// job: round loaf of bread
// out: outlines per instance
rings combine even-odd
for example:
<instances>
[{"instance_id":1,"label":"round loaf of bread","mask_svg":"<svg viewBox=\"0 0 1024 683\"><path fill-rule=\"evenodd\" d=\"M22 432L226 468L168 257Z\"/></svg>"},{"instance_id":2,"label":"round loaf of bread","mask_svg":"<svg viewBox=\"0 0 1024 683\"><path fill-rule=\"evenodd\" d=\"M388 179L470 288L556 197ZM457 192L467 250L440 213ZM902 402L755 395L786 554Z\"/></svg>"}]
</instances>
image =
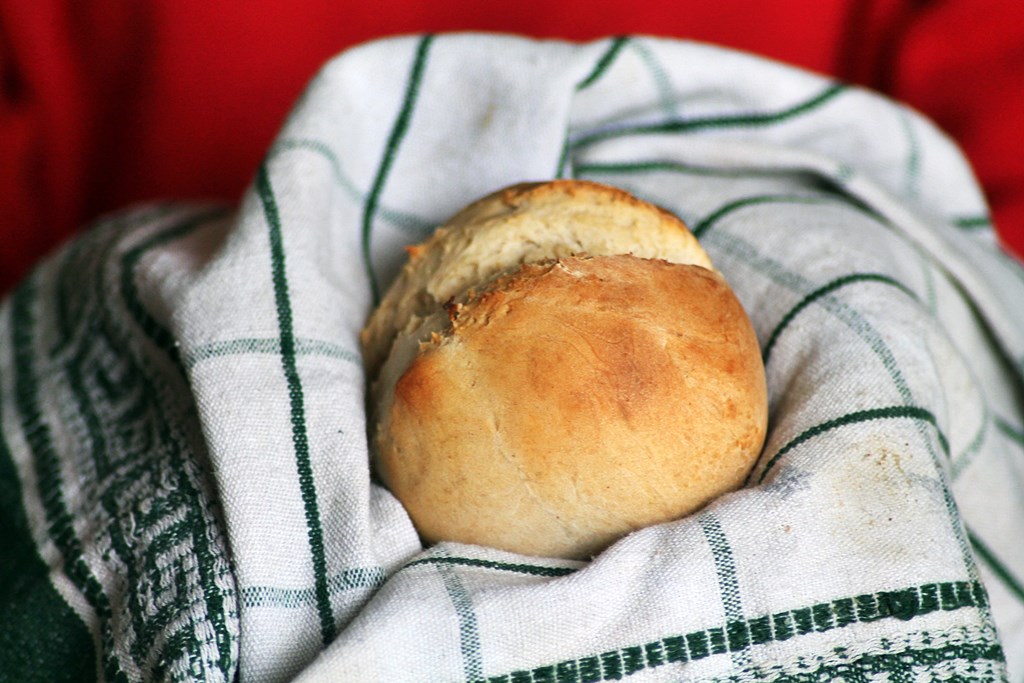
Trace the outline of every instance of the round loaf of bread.
<instances>
[{"instance_id":1,"label":"round loaf of bread","mask_svg":"<svg viewBox=\"0 0 1024 683\"><path fill-rule=\"evenodd\" d=\"M609 223L636 228L637 222L608 218L620 209L647 214L649 221L635 244L649 244L655 253L664 230L676 241L665 252L699 249L677 264L657 253L631 254L630 243L614 253L561 253L538 233L538 259L522 258L497 268L463 269L466 274L437 304L422 305L433 296L405 292L420 306L401 322L370 320L363 342L374 340L373 329L393 328L371 390L371 443L378 475L403 504L425 542L448 540L485 545L528 555L573 558L588 557L634 529L683 517L742 484L759 453L766 431L766 390L759 345L742 306L683 225L663 211L615 190L571 180L510 190L517 199L540 190L542 212L551 209L551 195L560 195L563 209L544 216L535 228L542 232L546 221L560 234L600 233ZM445 258L433 258L424 272L409 272L453 232L472 244L472 226L459 226L413 250L405 280L425 283L454 274L436 271ZM485 226L500 212L478 211ZM530 200L518 203L515 213L531 213ZM583 244L602 243L600 236L579 238ZM384 312L393 318L400 305Z\"/></svg>"}]
</instances>

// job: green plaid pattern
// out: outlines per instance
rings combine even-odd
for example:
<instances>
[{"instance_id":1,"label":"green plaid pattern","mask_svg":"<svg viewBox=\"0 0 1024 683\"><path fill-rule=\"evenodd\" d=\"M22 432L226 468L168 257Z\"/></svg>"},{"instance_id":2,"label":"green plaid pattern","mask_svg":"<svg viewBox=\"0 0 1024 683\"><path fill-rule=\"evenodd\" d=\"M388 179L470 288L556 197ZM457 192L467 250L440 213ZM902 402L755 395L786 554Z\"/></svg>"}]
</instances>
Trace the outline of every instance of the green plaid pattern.
<instances>
[{"instance_id":1,"label":"green plaid pattern","mask_svg":"<svg viewBox=\"0 0 1024 683\"><path fill-rule=\"evenodd\" d=\"M1024 271L997 248L984 200L959 151L924 118L876 95L755 57L695 43L624 36L584 45L496 36L454 35L390 39L353 49L327 64L300 99L237 209L161 204L106 218L36 269L0 310L0 681L450 681L454 682L1024 680L1024 392ZM451 543L423 548L401 505L373 479L368 463L358 330L405 257L402 251L467 202L510 183L562 176L616 184L677 213L692 227L749 312L762 345L769 385L771 422L766 448L745 487L685 519L637 531L587 563L528 557Z\"/></svg>"}]
</instances>

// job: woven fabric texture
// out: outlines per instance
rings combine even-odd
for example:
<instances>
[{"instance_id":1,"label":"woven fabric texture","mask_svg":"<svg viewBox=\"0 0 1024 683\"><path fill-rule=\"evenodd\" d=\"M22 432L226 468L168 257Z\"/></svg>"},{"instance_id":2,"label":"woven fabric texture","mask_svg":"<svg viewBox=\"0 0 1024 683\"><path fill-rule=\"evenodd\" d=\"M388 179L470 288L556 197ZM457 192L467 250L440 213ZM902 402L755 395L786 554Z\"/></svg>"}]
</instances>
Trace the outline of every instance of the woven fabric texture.
<instances>
[{"instance_id":1,"label":"woven fabric texture","mask_svg":"<svg viewBox=\"0 0 1024 683\"><path fill-rule=\"evenodd\" d=\"M0 680L219 681L493 681L502 683L603 681L1020 680L1024 677L1024 386L1024 270L997 248L984 199L959 151L921 115L876 95L753 56L686 41L622 38L580 45L491 35L444 35L390 39L355 48L327 64L297 104L238 207L157 204L108 217L40 266L4 303L0 317L0 508L5 524ZM452 543L423 548L401 505L372 478L368 463L359 328L413 244L466 203L509 183L571 176L613 184L670 209L689 224L750 313L764 353L770 400L769 440L747 486L685 519L637 531L586 563L527 557Z\"/></svg>"}]
</instances>

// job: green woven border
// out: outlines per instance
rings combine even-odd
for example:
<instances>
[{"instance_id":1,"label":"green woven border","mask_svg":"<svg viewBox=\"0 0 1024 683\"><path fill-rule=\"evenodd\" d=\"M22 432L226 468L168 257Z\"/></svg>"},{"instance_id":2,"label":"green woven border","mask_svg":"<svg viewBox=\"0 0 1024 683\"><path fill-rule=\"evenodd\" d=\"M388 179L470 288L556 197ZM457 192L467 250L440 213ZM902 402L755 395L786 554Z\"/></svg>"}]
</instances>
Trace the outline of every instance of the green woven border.
<instances>
[{"instance_id":1,"label":"green woven border","mask_svg":"<svg viewBox=\"0 0 1024 683\"><path fill-rule=\"evenodd\" d=\"M868 623L886 619L909 621L932 612L984 607L988 603L984 589L977 582L946 582L926 584L901 590L864 594L745 620L731 620L720 626L667 637L657 640L525 670L521 670L486 678L487 683L591 683L621 679L647 669L702 660L715 655L745 651L754 646L784 641L806 634L828 632L857 623ZM846 666L869 673L908 672L915 666L955 659L1003 663L1003 651L993 639L973 643L905 650L896 653L864 655ZM778 680L811 682L834 680L843 664L822 666L799 677L783 677Z\"/></svg>"}]
</instances>

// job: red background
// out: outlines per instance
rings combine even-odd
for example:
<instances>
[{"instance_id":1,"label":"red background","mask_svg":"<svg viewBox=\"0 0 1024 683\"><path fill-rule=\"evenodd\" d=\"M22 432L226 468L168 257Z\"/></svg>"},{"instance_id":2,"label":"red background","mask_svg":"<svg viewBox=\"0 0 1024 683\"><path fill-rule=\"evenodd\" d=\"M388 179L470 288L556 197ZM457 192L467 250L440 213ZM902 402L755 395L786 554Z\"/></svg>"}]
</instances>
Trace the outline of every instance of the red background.
<instances>
[{"instance_id":1,"label":"red background","mask_svg":"<svg viewBox=\"0 0 1024 683\"><path fill-rule=\"evenodd\" d=\"M0 0L0 291L6 290L40 256L94 217L137 201L157 199L237 199L304 84L326 59L352 44L388 35L426 31L485 30L582 40L627 33L694 38L752 51L879 89L924 111L959 141L974 165L993 206L997 229L1008 246L1024 255L1024 8L1018 0L773 0L679 0L673 3L566 0L551 3L454 0L383 0L371 4L321 0L286 2L267 0Z\"/></svg>"}]
</instances>

